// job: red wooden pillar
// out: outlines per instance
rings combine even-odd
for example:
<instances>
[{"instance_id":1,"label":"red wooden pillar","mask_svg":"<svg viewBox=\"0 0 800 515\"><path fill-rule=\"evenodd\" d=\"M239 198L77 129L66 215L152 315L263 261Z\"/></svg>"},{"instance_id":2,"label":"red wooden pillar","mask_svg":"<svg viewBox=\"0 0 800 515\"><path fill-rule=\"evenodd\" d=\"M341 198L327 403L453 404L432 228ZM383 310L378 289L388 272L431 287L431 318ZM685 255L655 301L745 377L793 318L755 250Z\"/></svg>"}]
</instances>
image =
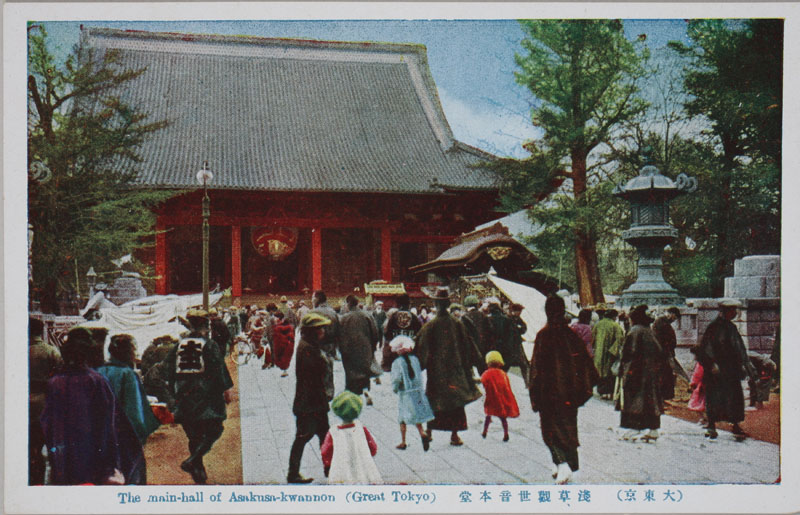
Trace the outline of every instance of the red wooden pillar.
<instances>
[{"instance_id":1,"label":"red wooden pillar","mask_svg":"<svg viewBox=\"0 0 800 515\"><path fill-rule=\"evenodd\" d=\"M155 286L155 294L160 295L166 295L168 289L167 266L167 243L166 239L165 226L160 223L156 223L156 245L155 268L156 279Z\"/></svg>"},{"instance_id":2,"label":"red wooden pillar","mask_svg":"<svg viewBox=\"0 0 800 515\"><path fill-rule=\"evenodd\" d=\"M322 290L322 239L321 228L317 227L312 229L312 286L313 290Z\"/></svg>"},{"instance_id":3,"label":"red wooden pillar","mask_svg":"<svg viewBox=\"0 0 800 515\"><path fill-rule=\"evenodd\" d=\"M241 297L242 293L241 244L241 226L233 225L231 228L231 243L232 283L232 295L235 299Z\"/></svg>"},{"instance_id":4,"label":"red wooden pillar","mask_svg":"<svg viewBox=\"0 0 800 515\"><path fill-rule=\"evenodd\" d=\"M381 229L381 277L383 281L392 282L392 261L391 250L392 246L391 235L391 230L388 226Z\"/></svg>"}]
</instances>

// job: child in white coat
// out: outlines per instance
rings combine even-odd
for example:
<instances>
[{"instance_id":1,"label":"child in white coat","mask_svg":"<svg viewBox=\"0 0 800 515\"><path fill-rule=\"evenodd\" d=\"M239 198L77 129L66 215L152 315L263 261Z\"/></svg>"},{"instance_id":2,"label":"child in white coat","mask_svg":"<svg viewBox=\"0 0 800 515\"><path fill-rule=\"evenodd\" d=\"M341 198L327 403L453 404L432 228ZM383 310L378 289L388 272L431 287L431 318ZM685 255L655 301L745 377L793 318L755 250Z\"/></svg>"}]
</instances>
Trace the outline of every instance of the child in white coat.
<instances>
[{"instance_id":1,"label":"child in white coat","mask_svg":"<svg viewBox=\"0 0 800 515\"><path fill-rule=\"evenodd\" d=\"M330 428L321 447L322 458L329 484L382 484L382 478L372 457L377 453L377 445L369 431L357 420L362 408L362 402L360 397L349 391L344 391L332 400L331 409L342 421L340 425Z\"/></svg>"}]
</instances>

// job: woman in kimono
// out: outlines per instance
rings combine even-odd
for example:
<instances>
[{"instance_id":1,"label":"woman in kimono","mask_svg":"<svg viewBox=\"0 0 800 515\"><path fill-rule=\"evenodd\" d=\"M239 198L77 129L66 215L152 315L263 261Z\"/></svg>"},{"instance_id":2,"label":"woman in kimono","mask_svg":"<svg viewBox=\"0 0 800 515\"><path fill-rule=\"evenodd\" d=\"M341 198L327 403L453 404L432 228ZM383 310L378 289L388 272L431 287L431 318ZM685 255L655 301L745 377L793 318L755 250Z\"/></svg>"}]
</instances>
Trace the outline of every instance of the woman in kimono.
<instances>
[{"instance_id":1,"label":"woman in kimono","mask_svg":"<svg viewBox=\"0 0 800 515\"><path fill-rule=\"evenodd\" d=\"M391 373L393 391L398 394L398 421L400 425L401 443L395 447L401 450L407 449L406 436L407 424L414 424L420 435L424 451L429 450L430 440L422 425L434 419L434 415L423 389L421 369L418 358L412 354L415 344L413 340L407 336L399 335L389 342L392 352L399 356L392 364Z\"/></svg>"}]
</instances>

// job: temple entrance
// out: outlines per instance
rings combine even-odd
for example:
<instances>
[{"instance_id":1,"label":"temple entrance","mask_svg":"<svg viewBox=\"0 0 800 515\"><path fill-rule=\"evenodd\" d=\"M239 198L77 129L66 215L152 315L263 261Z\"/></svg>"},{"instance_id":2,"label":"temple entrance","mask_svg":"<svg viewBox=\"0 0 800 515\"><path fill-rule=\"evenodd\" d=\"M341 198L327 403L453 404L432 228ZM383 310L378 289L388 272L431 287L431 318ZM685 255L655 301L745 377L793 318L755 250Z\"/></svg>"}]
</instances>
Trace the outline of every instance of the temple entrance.
<instances>
[{"instance_id":1,"label":"temple entrance","mask_svg":"<svg viewBox=\"0 0 800 515\"><path fill-rule=\"evenodd\" d=\"M258 245L265 242L259 240L259 235L266 239L274 236L264 234L263 228L251 227L242 227L242 236L241 240L242 250L242 288L244 293L255 293L276 294L300 291L310 283L310 261L307 256L310 252L310 230L289 229L296 235L296 241L292 241L293 249L282 256L269 254L268 244L262 245L260 253ZM301 274L302 269L305 273Z\"/></svg>"},{"instance_id":2,"label":"temple entrance","mask_svg":"<svg viewBox=\"0 0 800 515\"><path fill-rule=\"evenodd\" d=\"M177 293L196 293L202 291L202 228L198 226L180 225L172 228L166 235L167 245L169 249L168 264L170 291ZM230 227L220 226L211 226L209 233L209 286L212 290L219 284L222 289L231 286L231 236Z\"/></svg>"},{"instance_id":3,"label":"temple entrance","mask_svg":"<svg viewBox=\"0 0 800 515\"><path fill-rule=\"evenodd\" d=\"M335 292L352 292L355 287L362 288L364 284L380 277L380 232L374 229L354 228L352 229L323 229L322 234L322 286L324 290Z\"/></svg>"}]
</instances>

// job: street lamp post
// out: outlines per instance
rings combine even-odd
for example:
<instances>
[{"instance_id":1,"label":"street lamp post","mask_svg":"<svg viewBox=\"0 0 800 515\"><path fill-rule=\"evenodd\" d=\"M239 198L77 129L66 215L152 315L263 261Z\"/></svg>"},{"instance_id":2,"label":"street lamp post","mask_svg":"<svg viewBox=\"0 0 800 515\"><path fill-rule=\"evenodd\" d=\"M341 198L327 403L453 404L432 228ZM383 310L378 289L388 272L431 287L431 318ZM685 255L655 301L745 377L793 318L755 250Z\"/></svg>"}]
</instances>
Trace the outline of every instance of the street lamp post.
<instances>
[{"instance_id":1,"label":"street lamp post","mask_svg":"<svg viewBox=\"0 0 800 515\"><path fill-rule=\"evenodd\" d=\"M213 178L213 174L208 168L208 161L204 161L203 167L196 175L197 180L203 185L204 195L202 202L202 241L203 245L202 254L202 277L203 299L203 309L207 311L209 308L209 228L210 206L210 199L207 192L207 183Z\"/></svg>"}]
</instances>

